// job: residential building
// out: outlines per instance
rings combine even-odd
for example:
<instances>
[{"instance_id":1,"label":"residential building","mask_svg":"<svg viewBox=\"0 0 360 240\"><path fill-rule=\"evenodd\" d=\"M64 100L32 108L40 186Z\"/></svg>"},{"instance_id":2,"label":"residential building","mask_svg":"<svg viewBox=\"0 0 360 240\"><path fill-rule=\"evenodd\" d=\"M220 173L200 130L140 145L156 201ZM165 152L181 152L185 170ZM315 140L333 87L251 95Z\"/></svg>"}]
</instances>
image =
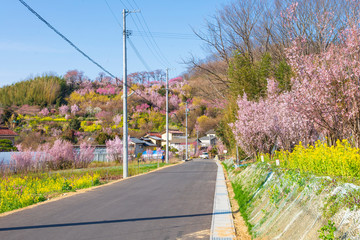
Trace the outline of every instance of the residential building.
<instances>
[{"instance_id":1,"label":"residential building","mask_svg":"<svg viewBox=\"0 0 360 240\"><path fill-rule=\"evenodd\" d=\"M132 137L130 137L129 152L135 157L137 157L138 153L142 153L148 150L153 150L157 147L156 144L153 143L148 141L144 141L144 140Z\"/></svg>"},{"instance_id":2,"label":"residential building","mask_svg":"<svg viewBox=\"0 0 360 240\"><path fill-rule=\"evenodd\" d=\"M6 139L11 140L14 145L15 141L15 137L19 135L17 134L13 131L6 127L0 126L0 139Z\"/></svg>"},{"instance_id":3,"label":"residential building","mask_svg":"<svg viewBox=\"0 0 360 240\"><path fill-rule=\"evenodd\" d=\"M175 148L180 152L181 152L185 151L186 147L186 138L184 137L182 138L174 138L170 141L169 146L173 148ZM199 139L195 138L188 138L188 146L189 154L191 154L195 153L196 149L196 145L201 146L201 142Z\"/></svg>"},{"instance_id":4,"label":"residential building","mask_svg":"<svg viewBox=\"0 0 360 240\"><path fill-rule=\"evenodd\" d=\"M166 143L166 140L165 140L160 137L157 136L160 135L161 137L160 133L156 135L151 135L153 134L149 133L148 134L141 138L140 139L148 142L152 142L154 144L158 147L161 147L163 142L165 141Z\"/></svg>"},{"instance_id":5,"label":"residential building","mask_svg":"<svg viewBox=\"0 0 360 240\"><path fill-rule=\"evenodd\" d=\"M208 136L211 136L216 137L216 133L214 129L212 129L210 130L205 133L207 137Z\"/></svg>"},{"instance_id":6,"label":"residential building","mask_svg":"<svg viewBox=\"0 0 360 240\"><path fill-rule=\"evenodd\" d=\"M185 133L179 130L175 129L169 129L169 141L171 141L176 138L183 138L185 137ZM162 132L161 138L164 139L164 142L162 142L162 146L165 146L166 144L166 131Z\"/></svg>"},{"instance_id":7,"label":"residential building","mask_svg":"<svg viewBox=\"0 0 360 240\"><path fill-rule=\"evenodd\" d=\"M200 138L200 140L202 144L201 146L204 147L209 147L210 145L212 146L216 145L217 142L216 133L214 129L212 129L210 130L205 133L207 135L205 136Z\"/></svg>"}]
</instances>

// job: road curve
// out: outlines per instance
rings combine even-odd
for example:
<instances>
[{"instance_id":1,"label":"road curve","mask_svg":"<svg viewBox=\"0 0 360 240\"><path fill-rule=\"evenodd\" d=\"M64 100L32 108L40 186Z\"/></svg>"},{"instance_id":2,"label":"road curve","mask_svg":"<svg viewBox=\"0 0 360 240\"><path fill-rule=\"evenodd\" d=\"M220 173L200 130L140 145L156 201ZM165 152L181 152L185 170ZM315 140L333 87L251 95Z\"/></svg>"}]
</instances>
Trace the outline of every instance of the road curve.
<instances>
[{"instance_id":1,"label":"road curve","mask_svg":"<svg viewBox=\"0 0 360 240\"><path fill-rule=\"evenodd\" d=\"M15 239L40 240L79 240L104 239L109 240L113 239L120 240L152 239L156 240L167 239L209 239L209 232L211 225L217 168L216 163L212 160L194 160L182 164L99 188L83 193L11 214L0 218L0 239L9 240Z\"/></svg>"}]
</instances>

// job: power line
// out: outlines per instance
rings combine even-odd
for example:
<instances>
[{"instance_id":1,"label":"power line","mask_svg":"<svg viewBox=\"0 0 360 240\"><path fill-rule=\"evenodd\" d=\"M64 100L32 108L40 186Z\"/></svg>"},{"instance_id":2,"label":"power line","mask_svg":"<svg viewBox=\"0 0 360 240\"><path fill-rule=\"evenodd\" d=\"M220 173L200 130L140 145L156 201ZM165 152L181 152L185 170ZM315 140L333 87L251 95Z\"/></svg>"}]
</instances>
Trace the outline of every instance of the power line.
<instances>
[{"instance_id":1,"label":"power line","mask_svg":"<svg viewBox=\"0 0 360 240\"><path fill-rule=\"evenodd\" d=\"M198 38L196 38L196 36L192 34L178 33L159 32L153 32L150 34L152 34L154 38L169 38L180 39L187 40L185 39L192 40L201 40ZM133 35L136 36L147 36L146 32L140 31L133 31Z\"/></svg>"},{"instance_id":2,"label":"power line","mask_svg":"<svg viewBox=\"0 0 360 240\"><path fill-rule=\"evenodd\" d=\"M165 67L172 66L171 64L166 58L161 51L159 47L154 39L151 34L144 18L140 12L140 14L142 17L143 21L142 22L138 15L135 15L136 19L132 16L131 17L135 26L140 33L140 29L137 23L137 21L145 34L144 36L141 36L143 40L156 59ZM127 0L125 1L132 7L133 7L131 3ZM139 10L139 6L133 1L137 9L138 8ZM122 4L126 6L126 4L121 0L120 0ZM143 37L146 36L147 40ZM148 30L144 29L147 28ZM149 45L150 43L151 47Z\"/></svg>"},{"instance_id":3,"label":"power line","mask_svg":"<svg viewBox=\"0 0 360 240\"><path fill-rule=\"evenodd\" d=\"M115 14L108 3L107 0L104 0L107 6L113 17L119 26L121 29L122 27L122 25L118 20Z\"/></svg>"},{"instance_id":4,"label":"power line","mask_svg":"<svg viewBox=\"0 0 360 240\"><path fill-rule=\"evenodd\" d=\"M135 53L139 59L148 71L150 72L151 70L150 68L140 54L136 48L131 40L132 39L128 39L129 42L131 47L132 47Z\"/></svg>"},{"instance_id":5,"label":"power line","mask_svg":"<svg viewBox=\"0 0 360 240\"><path fill-rule=\"evenodd\" d=\"M81 54L94 64L97 66L112 77L115 78L117 78L107 70L94 60L81 50L73 43L56 29L49 23L43 18L34 10L25 2L22 0L18 0L30 11L39 19L43 22L51 29L62 38L67 42Z\"/></svg>"},{"instance_id":6,"label":"power line","mask_svg":"<svg viewBox=\"0 0 360 240\"><path fill-rule=\"evenodd\" d=\"M155 58L164 66L166 66L166 62L163 61L160 56L155 50L156 49L155 46L150 47L150 44L149 46L149 42L151 44L151 41L148 42L144 37L145 36L141 36L148 49L149 49L151 53L154 57ZM140 31L139 27L137 23L133 17L132 15L130 16L133 21L134 24L138 31ZM121 0L120 1L127 9L127 4L126 4ZM148 37L147 34L146 37ZM136 16L137 18L137 15Z\"/></svg>"},{"instance_id":7,"label":"power line","mask_svg":"<svg viewBox=\"0 0 360 240\"><path fill-rule=\"evenodd\" d=\"M139 52L136 48L132 41L129 39L128 38L130 45L139 59L147 70L150 71L151 71L150 67L149 66ZM122 25L117 18L115 14L108 3L107 0L105 0L105 2L113 17L119 26L121 29L122 27Z\"/></svg>"},{"instance_id":8,"label":"power line","mask_svg":"<svg viewBox=\"0 0 360 240\"><path fill-rule=\"evenodd\" d=\"M76 50L93 63L105 72L115 79L118 79L118 78L107 70L94 60L81 50L73 43L56 29L42 17L24 1L23 0L19 0L20 2L21 3L31 12L40 20L44 23L57 34L63 39L71 45ZM127 87L129 87L129 89L134 91L137 95L148 102L150 101L144 97L134 89L130 86L127 83ZM156 105L156 104L151 103L152 105L161 109L161 107ZM119 79L119 80L122 84L123 82L123 81ZM177 118L180 123L181 123L178 118Z\"/></svg>"},{"instance_id":9,"label":"power line","mask_svg":"<svg viewBox=\"0 0 360 240\"><path fill-rule=\"evenodd\" d=\"M155 49L158 49L158 51L160 54L160 55L165 61L167 63L171 66L171 64L162 52L154 38L144 17L142 13L140 13L140 15L144 23L148 33L149 33L150 37L152 40L152 41L156 47ZM138 8L138 6L136 2L134 1L136 0L132 0L136 7ZM139 18L137 15L136 17L139 19ZM145 32L147 31L143 28ZM141 23L140 19L139 22ZM125 0L127 1L129 0Z\"/></svg>"}]
</instances>

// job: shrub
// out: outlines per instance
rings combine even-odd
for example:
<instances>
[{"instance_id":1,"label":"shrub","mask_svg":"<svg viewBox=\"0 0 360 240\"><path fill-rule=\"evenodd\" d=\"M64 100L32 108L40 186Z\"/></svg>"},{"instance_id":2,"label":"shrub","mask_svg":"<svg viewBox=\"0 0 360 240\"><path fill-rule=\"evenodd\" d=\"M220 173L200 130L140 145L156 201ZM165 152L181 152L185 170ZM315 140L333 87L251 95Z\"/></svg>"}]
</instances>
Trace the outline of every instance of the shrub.
<instances>
[{"instance_id":1,"label":"shrub","mask_svg":"<svg viewBox=\"0 0 360 240\"><path fill-rule=\"evenodd\" d=\"M75 130L75 131L80 129L81 125L81 123L79 119L77 118L73 118L72 120L71 118L70 124L70 128L71 130Z\"/></svg>"},{"instance_id":2,"label":"shrub","mask_svg":"<svg viewBox=\"0 0 360 240\"><path fill-rule=\"evenodd\" d=\"M72 167L73 166L74 156L73 147L71 143L70 142L58 139L54 143L54 145L50 148L46 149L49 156L48 165L49 168L54 170L61 169L67 169Z\"/></svg>"},{"instance_id":3,"label":"shrub","mask_svg":"<svg viewBox=\"0 0 360 240\"><path fill-rule=\"evenodd\" d=\"M5 152L16 151L17 149L18 148L14 147L12 141L7 139L0 139L0 152Z\"/></svg>"},{"instance_id":4,"label":"shrub","mask_svg":"<svg viewBox=\"0 0 360 240\"><path fill-rule=\"evenodd\" d=\"M75 160L74 164L75 168L86 168L91 163L94 158L94 150L96 149L89 144L84 142L80 146L80 151L75 156Z\"/></svg>"},{"instance_id":5,"label":"shrub","mask_svg":"<svg viewBox=\"0 0 360 240\"><path fill-rule=\"evenodd\" d=\"M96 137L95 139L98 144L102 144L101 145L106 143L106 141L111 140L114 138L110 135L106 133L102 132L100 132Z\"/></svg>"}]
</instances>

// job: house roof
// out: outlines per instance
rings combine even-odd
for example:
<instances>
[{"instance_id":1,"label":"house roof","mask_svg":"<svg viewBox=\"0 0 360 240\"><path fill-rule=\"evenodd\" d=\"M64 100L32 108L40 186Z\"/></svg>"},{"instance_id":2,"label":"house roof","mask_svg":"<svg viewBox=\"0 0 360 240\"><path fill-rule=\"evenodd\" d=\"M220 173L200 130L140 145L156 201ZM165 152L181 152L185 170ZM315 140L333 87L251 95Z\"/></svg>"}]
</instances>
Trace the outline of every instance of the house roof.
<instances>
[{"instance_id":1,"label":"house roof","mask_svg":"<svg viewBox=\"0 0 360 240\"><path fill-rule=\"evenodd\" d=\"M151 139L147 137L141 137L140 139L144 141L151 141Z\"/></svg>"},{"instance_id":2,"label":"house roof","mask_svg":"<svg viewBox=\"0 0 360 240\"><path fill-rule=\"evenodd\" d=\"M161 133L159 132L151 132L147 133L146 137L147 135L147 137L151 136L155 136L161 138Z\"/></svg>"},{"instance_id":3,"label":"house roof","mask_svg":"<svg viewBox=\"0 0 360 240\"><path fill-rule=\"evenodd\" d=\"M156 147L156 144L154 144L150 142L144 141L140 139L134 137L130 137L131 142L135 143L136 144L142 144L146 146L152 147Z\"/></svg>"},{"instance_id":4,"label":"house roof","mask_svg":"<svg viewBox=\"0 0 360 240\"><path fill-rule=\"evenodd\" d=\"M155 136L148 136L148 138L150 138L154 140L161 141L165 141L165 140L159 137Z\"/></svg>"},{"instance_id":5,"label":"house roof","mask_svg":"<svg viewBox=\"0 0 360 240\"><path fill-rule=\"evenodd\" d=\"M210 129L210 130L205 133L207 134L216 134L215 130L214 129Z\"/></svg>"},{"instance_id":6,"label":"house roof","mask_svg":"<svg viewBox=\"0 0 360 240\"><path fill-rule=\"evenodd\" d=\"M205 136L200 138L201 141L205 140L209 140L210 137L211 140L217 138L214 136Z\"/></svg>"},{"instance_id":7,"label":"house roof","mask_svg":"<svg viewBox=\"0 0 360 240\"><path fill-rule=\"evenodd\" d=\"M177 129L169 129L169 133L176 134L185 134L185 133ZM166 133L166 131L163 131L162 134Z\"/></svg>"},{"instance_id":8,"label":"house roof","mask_svg":"<svg viewBox=\"0 0 360 240\"><path fill-rule=\"evenodd\" d=\"M17 134L13 131L6 127L0 127L0 136L18 136L18 134Z\"/></svg>"},{"instance_id":9,"label":"house roof","mask_svg":"<svg viewBox=\"0 0 360 240\"><path fill-rule=\"evenodd\" d=\"M140 144L145 142L144 141L134 137L130 137L130 141L136 144Z\"/></svg>"},{"instance_id":10,"label":"house roof","mask_svg":"<svg viewBox=\"0 0 360 240\"><path fill-rule=\"evenodd\" d=\"M170 144L186 144L186 138L173 138L170 142ZM190 144L196 142L197 138L189 138L188 140L188 144ZM199 141L200 142L201 142L200 138Z\"/></svg>"}]
</instances>

